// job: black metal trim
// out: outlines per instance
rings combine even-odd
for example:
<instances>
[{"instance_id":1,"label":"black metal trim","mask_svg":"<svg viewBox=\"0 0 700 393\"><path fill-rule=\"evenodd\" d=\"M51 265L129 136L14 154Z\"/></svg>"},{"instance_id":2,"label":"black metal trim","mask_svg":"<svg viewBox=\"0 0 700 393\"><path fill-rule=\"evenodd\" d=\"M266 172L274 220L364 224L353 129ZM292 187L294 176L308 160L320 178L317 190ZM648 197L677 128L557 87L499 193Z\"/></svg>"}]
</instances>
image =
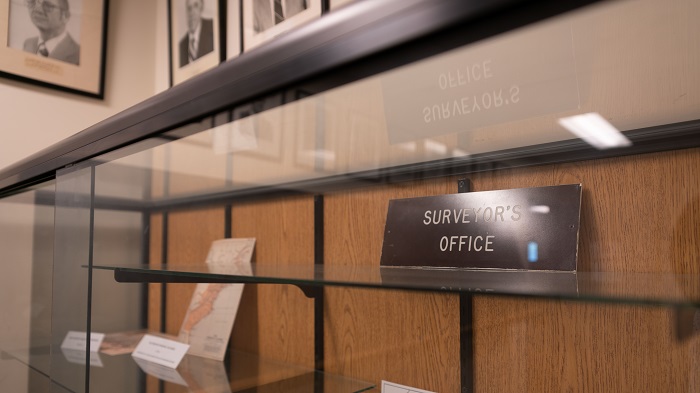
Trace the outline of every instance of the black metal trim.
<instances>
[{"instance_id":1,"label":"black metal trim","mask_svg":"<svg viewBox=\"0 0 700 393\"><path fill-rule=\"evenodd\" d=\"M148 211L154 212L176 209L182 209L237 200L256 199L289 195L305 195L349 188L458 175L511 168L563 163L624 156L690 148L700 147L700 120L683 122L628 131L624 133L633 143L631 147L620 149L597 150L580 140L569 140L473 155L466 157L444 159L427 162L331 176L319 179L309 180L245 189L229 190L199 195L190 195L153 201L142 202L120 198L97 197L95 201L97 209ZM23 191L20 187L0 193L1 198Z\"/></svg>"},{"instance_id":2,"label":"black metal trim","mask_svg":"<svg viewBox=\"0 0 700 393\"><path fill-rule=\"evenodd\" d=\"M104 99L104 95L106 80L106 69L107 47L109 27L108 25L109 5L109 0L104 0L103 17L103 25L102 30L103 30L101 46L100 67L100 73L99 92L93 97L101 99L100 100Z\"/></svg>"},{"instance_id":3,"label":"black metal trim","mask_svg":"<svg viewBox=\"0 0 700 393\"><path fill-rule=\"evenodd\" d=\"M142 212L141 225L141 259L140 263L144 265L148 264L150 257L150 241L151 219L151 214L147 212ZM140 317L140 324L142 328L148 328L149 295L149 286L146 282L141 285L141 295L140 310L141 308Z\"/></svg>"},{"instance_id":4,"label":"black metal trim","mask_svg":"<svg viewBox=\"0 0 700 393\"><path fill-rule=\"evenodd\" d=\"M325 351L324 340L324 289L319 287L318 295L314 298L314 348L315 368L320 371L324 371L324 355ZM316 195L314 198L314 265L324 265L324 199L323 195Z\"/></svg>"},{"instance_id":5,"label":"black metal trim","mask_svg":"<svg viewBox=\"0 0 700 393\"><path fill-rule=\"evenodd\" d=\"M167 39L168 45L168 86L173 86L173 61L172 39L172 31L173 29L171 20L172 10L172 4L171 0L166 0L167 27L168 41Z\"/></svg>"},{"instance_id":6,"label":"black metal trim","mask_svg":"<svg viewBox=\"0 0 700 393\"><path fill-rule=\"evenodd\" d=\"M168 262L168 229L169 225L168 212L162 212L161 255L161 266L167 266ZM167 304L167 286L165 281L153 281L156 282L161 282L160 320L160 329L161 333L166 333L166 324L167 320L166 316ZM116 278L116 271L115 276Z\"/></svg>"},{"instance_id":7,"label":"black metal trim","mask_svg":"<svg viewBox=\"0 0 700 393\"><path fill-rule=\"evenodd\" d=\"M409 63L592 3L598 0L539 1L533 0L494 0L489 2L457 0L387 0L358 2L326 14L319 19L221 65L208 72L201 74L54 145L43 151L0 171L0 194L11 188L21 186L70 164L82 161L149 137L232 106L247 102L262 95L313 79L316 92L340 85Z\"/></svg>"},{"instance_id":8,"label":"black metal trim","mask_svg":"<svg viewBox=\"0 0 700 393\"><path fill-rule=\"evenodd\" d=\"M473 295L466 293L459 293L459 300L460 338L460 379L461 393L470 393L474 391L474 358L473 325ZM458 193L466 193L472 191L471 181L468 178L458 179Z\"/></svg>"},{"instance_id":9,"label":"black metal trim","mask_svg":"<svg viewBox=\"0 0 700 393\"><path fill-rule=\"evenodd\" d=\"M474 368L473 307L473 295L469 294L459 293L460 323L460 371L461 393L469 393L474 392L475 381Z\"/></svg>"},{"instance_id":10,"label":"black metal trim","mask_svg":"<svg viewBox=\"0 0 700 393\"><path fill-rule=\"evenodd\" d=\"M90 197L91 199L89 217L88 251L88 263L87 298L87 312L86 331L88 335L86 339L86 364L90 364L91 349L90 351L91 342L90 338L91 332L91 324L92 292L93 274L94 246L94 217L95 209L94 205L95 191L95 166L90 166ZM85 367L85 392L90 392L90 367Z\"/></svg>"}]
</instances>

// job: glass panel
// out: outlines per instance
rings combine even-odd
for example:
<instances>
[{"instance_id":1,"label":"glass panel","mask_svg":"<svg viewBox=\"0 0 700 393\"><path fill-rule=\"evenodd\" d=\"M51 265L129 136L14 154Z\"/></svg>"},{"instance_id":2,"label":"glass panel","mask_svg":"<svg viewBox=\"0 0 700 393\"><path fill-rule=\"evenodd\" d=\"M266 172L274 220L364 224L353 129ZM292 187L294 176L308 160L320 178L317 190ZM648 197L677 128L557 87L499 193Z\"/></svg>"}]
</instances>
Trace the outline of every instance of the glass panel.
<instances>
[{"instance_id":1,"label":"glass panel","mask_svg":"<svg viewBox=\"0 0 700 393\"><path fill-rule=\"evenodd\" d=\"M696 120L700 117L700 77L696 71L700 66L700 46L693 40L700 35L700 27L687 17L699 13L698 4L690 2L663 3L622 1L589 8L508 33L354 83L313 95L313 87L298 86L232 109L104 157L115 173L115 180L129 178L116 172L139 173L130 183L131 193L119 188L106 188L101 195L140 200L156 200L214 193L223 190L241 191L273 186L313 192L318 180L362 178L371 181L375 170L421 164L420 168L410 167L410 173L428 169L460 166L459 171L470 171L467 166L487 160L492 165L488 168L536 163L538 155L556 151L617 148L613 154L625 154L625 148L634 149L635 138L664 130L628 134L629 140L619 137L619 132ZM613 126L598 144L562 118L593 113L584 123L600 124L601 119Z\"/></svg>"},{"instance_id":2,"label":"glass panel","mask_svg":"<svg viewBox=\"0 0 700 393\"><path fill-rule=\"evenodd\" d=\"M91 167L74 167L59 172L56 178L55 251L53 284L51 378L72 392L84 392L86 388L86 379L88 355L86 351L76 352L62 349L61 345L68 333L72 331L83 336L88 344L89 296L90 283L89 270L82 267L91 264L92 248L92 202L91 193L93 181L93 172Z\"/></svg>"},{"instance_id":3,"label":"glass panel","mask_svg":"<svg viewBox=\"0 0 700 393\"><path fill-rule=\"evenodd\" d=\"M96 269L115 270L115 279L124 282L232 282L255 283L289 283L302 286L315 285L329 285L393 289L411 289L416 290L531 296L659 305L700 306L700 276L691 274L638 273L607 272L545 272L531 271L407 268L398 267L299 265L271 265L253 264L252 275L226 274L226 268L217 267L214 272L205 265L177 265L164 266L138 265L95 266Z\"/></svg>"},{"instance_id":4,"label":"glass panel","mask_svg":"<svg viewBox=\"0 0 700 393\"><path fill-rule=\"evenodd\" d=\"M164 391L171 392L192 392L196 391L218 393L243 392L311 392L319 391L340 392L360 392L373 388L371 384L349 378L344 378L274 361L270 361L242 352L232 352L230 356L231 367L227 367L227 363L196 356L186 355L176 370L140 360L137 361L128 354L115 356L101 355L102 367L94 368L91 385L92 391L107 392L148 392L147 386L162 384ZM113 375L117 375L135 385L127 391L111 384L109 380L115 380Z\"/></svg>"},{"instance_id":5,"label":"glass panel","mask_svg":"<svg viewBox=\"0 0 700 393\"><path fill-rule=\"evenodd\" d=\"M53 231L54 213L53 198L54 186L53 182L48 182L16 195L0 200L0 246L3 256L3 272L0 276L0 316L0 390L18 392L37 392L48 391L48 378L41 379L36 376L49 375L51 367L48 355L51 341L51 325L53 249Z\"/></svg>"},{"instance_id":6,"label":"glass panel","mask_svg":"<svg viewBox=\"0 0 700 393\"><path fill-rule=\"evenodd\" d=\"M112 269L123 282L239 282L354 287L503 295L679 307L678 329L696 330L700 297L698 266L698 155L696 130L700 122L700 27L691 16L700 14L700 2L623 1L589 8L458 49L347 85L317 93L313 85L300 84L225 110L96 159L94 183L89 168L65 170L58 179L56 258L53 345L69 330L115 332L145 327L145 286L112 282ZM457 192L455 177L469 174L478 191L574 183L583 186L578 273L387 268L377 266L387 200ZM250 277L211 271L188 252L206 250L212 237L236 233L237 219L241 233L260 231L272 238L281 236L302 242L296 266L269 250L278 246L275 240L258 243L258 260ZM92 391L120 390L139 391L151 378L129 357L102 357L100 364L90 367ZM337 322L337 311L362 319L366 301L326 296L327 320ZM151 328L161 329L160 311L179 305L174 296L159 298L164 293L177 293L187 303L192 293L170 284L150 309ZM328 208L320 212L310 203L291 206L290 199L277 198L268 205L256 197L270 193L280 196L302 193L325 194ZM273 296L262 291L246 299L254 319L277 318L256 310ZM399 304L413 310L413 300L395 301L398 291L371 298L389 309ZM59 376L80 388L85 372L61 365ZM176 256L168 232L176 227L187 245ZM522 302L513 308L539 307L519 299L480 297L486 303ZM188 225L208 220L211 213L211 232L201 237ZM372 325L360 320L346 336L364 337ZM397 349L392 347L370 361L386 365ZM280 227L280 233L255 227L259 219ZM454 301L445 314L459 318L461 310L453 305L458 296L444 295ZM548 312L547 317L570 330L570 321ZM319 335L336 339L345 333L326 328ZM324 251L303 249L324 237ZM307 370L287 377L318 379ZM92 283L92 309L87 308L88 283ZM155 265L186 259L190 265ZM497 315L489 320L499 326L508 324ZM233 374L246 370L234 359ZM325 232L312 232L322 218ZM228 380L233 388L249 378ZM279 211L294 213L277 222ZM601 314L595 322L602 326L608 316ZM267 207L277 203L275 213L267 215ZM172 390L183 384L164 381ZM589 358L598 354L582 345ZM188 210L206 205L209 211ZM84 269L94 261L98 270ZM187 371L175 379L187 381ZM644 156L638 153L673 151ZM325 265L310 265L323 258Z\"/></svg>"}]
</instances>

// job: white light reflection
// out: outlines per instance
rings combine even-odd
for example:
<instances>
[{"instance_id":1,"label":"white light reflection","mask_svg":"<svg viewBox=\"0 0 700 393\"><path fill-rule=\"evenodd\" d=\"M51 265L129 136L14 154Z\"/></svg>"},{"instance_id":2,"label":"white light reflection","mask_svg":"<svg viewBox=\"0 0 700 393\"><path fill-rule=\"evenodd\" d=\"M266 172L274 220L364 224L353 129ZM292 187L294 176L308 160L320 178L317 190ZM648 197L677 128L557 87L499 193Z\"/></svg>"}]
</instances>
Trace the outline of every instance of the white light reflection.
<instances>
[{"instance_id":1,"label":"white light reflection","mask_svg":"<svg viewBox=\"0 0 700 393\"><path fill-rule=\"evenodd\" d=\"M447 146L443 143L429 139L424 140L424 145L427 152L442 156L444 156L447 154L448 150Z\"/></svg>"},{"instance_id":2,"label":"white light reflection","mask_svg":"<svg viewBox=\"0 0 700 393\"><path fill-rule=\"evenodd\" d=\"M534 205L530 207L529 210L534 213L544 214L548 214L550 211L550 207L546 205Z\"/></svg>"},{"instance_id":3,"label":"white light reflection","mask_svg":"<svg viewBox=\"0 0 700 393\"><path fill-rule=\"evenodd\" d=\"M606 149L618 147L624 147L632 145L631 141L605 119L597 113L588 113L559 119L559 124L577 136L597 149Z\"/></svg>"}]
</instances>

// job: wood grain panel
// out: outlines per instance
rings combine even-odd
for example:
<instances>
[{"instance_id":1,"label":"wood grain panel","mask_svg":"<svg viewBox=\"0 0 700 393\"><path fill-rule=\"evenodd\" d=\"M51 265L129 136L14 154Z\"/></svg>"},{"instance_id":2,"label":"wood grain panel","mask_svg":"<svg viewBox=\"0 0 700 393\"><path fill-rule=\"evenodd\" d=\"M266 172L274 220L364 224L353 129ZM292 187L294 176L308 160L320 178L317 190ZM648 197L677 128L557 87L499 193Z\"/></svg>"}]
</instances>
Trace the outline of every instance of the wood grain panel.
<instances>
[{"instance_id":1,"label":"wood grain panel","mask_svg":"<svg viewBox=\"0 0 700 393\"><path fill-rule=\"evenodd\" d=\"M558 392L635 391L692 391L700 388L700 340L675 342L670 309L487 297L475 298L475 384L477 392L532 391ZM488 172L470 175L475 191L583 183L579 267L580 271L699 273L700 181L695 173L700 164L700 148L636 156ZM325 363L327 371L378 383L383 379L440 392L459 392L459 304L457 295L341 288L325 288ZM348 191L325 196L325 256L327 265L378 265L387 206L389 199L456 193L456 176ZM313 303L295 287L280 285L247 286L234 330L233 347L287 362L313 366ZM261 264L290 264L313 263L313 199L307 197L266 200L239 204L232 209L233 237L257 237L255 260ZM204 261L210 242L223 235L223 208L170 214L169 263ZM176 333L192 292L185 285L169 286L168 301L168 331ZM151 261L158 259L159 216L152 217ZM169 311L180 307L182 315Z\"/></svg>"},{"instance_id":2,"label":"wood grain panel","mask_svg":"<svg viewBox=\"0 0 700 393\"><path fill-rule=\"evenodd\" d=\"M620 392L649 391L682 392L699 390L700 341L675 342L671 309L577 303L479 297L474 301L476 385L479 392L527 391L538 392L587 392L610 391ZM579 271L698 273L698 225L700 217L700 181L695 173L700 164L700 149L690 149L645 155L485 173L472 178L478 190L581 182L584 190L582 204L579 249Z\"/></svg>"},{"instance_id":3,"label":"wood grain panel","mask_svg":"<svg viewBox=\"0 0 700 393\"><path fill-rule=\"evenodd\" d=\"M198 264L205 264L207 255L212 242L224 238L224 230L225 212L224 208L211 208L207 209L171 212L168 216L168 265L183 264L187 265ZM166 333L177 335L185 315L196 286L196 284L168 284L166 297Z\"/></svg>"},{"instance_id":4,"label":"wood grain panel","mask_svg":"<svg viewBox=\"0 0 700 393\"><path fill-rule=\"evenodd\" d=\"M692 223L700 219L700 179L697 175L697 170L700 166L700 149L688 149L659 153L529 168L512 169L478 174L471 177L475 191L579 183L583 185L578 267L580 271L637 272L666 272L687 273L698 272L697 258L700 254L700 246L697 241L698 227Z\"/></svg>"},{"instance_id":5,"label":"wood grain panel","mask_svg":"<svg viewBox=\"0 0 700 393\"><path fill-rule=\"evenodd\" d=\"M700 341L675 342L670 309L486 297L478 297L475 301L475 384L477 392L536 391L557 392L640 391L695 391L698 387ZM695 173L700 164L700 148L636 156L480 173L471 176L475 191L583 183L579 268L583 271L697 273L699 267L698 226L700 219L700 181ZM436 363L458 368L458 329L452 337L449 333L458 317L458 302L426 302L419 298L442 295L327 288L326 370L376 382L386 379L439 392L458 391L458 371L447 372L435 381ZM379 264L383 225L389 199L455 192L456 177L430 181L359 190L328 196L326 200L326 264ZM428 329L437 329L426 335L439 338L438 343L423 340L430 349L418 350L410 334L415 330L428 333ZM424 310L431 310L434 319L445 321L443 326L424 322ZM412 360L403 366L396 360L406 357ZM402 335L404 340L394 341L395 335ZM413 326L411 316L420 321Z\"/></svg>"},{"instance_id":6,"label":"wood grain panel","mask_svg":"<svg viewBox=\"0 0 700 393\"><path fill-rule=\"evenodd\" d=\"M691 392L700 390L700 341L676 342L671 309L665 308L651 308L601 304L546 301L528 301L510 298L482 297L476 303L474 317L477 322L474 330L475 348L475 380L478 392Z\"/></svg>"},{"instance_id":7,"label":"wood grain panel","mask_svg":"<svg viewBox=\"0 0 700 393\"><path fill-rule=\"evenodd\" d=\"M152 214L150 220L150 229L149 264L153 266L160 266L162 254L162 234L163 214ZM149 309L147 326L150 331L160 331L161 313L161 284L148 284L148 297L149 301L148 308Z\"/></svg>"},{"instance_id":8,"label":"wood grain panel","mask_svg":"<svg viewBox=\"0 0 700 393\"><path fill-rule=\"evenodd\" d=\"M459 300L457 295L395 291L362 290L343 288L326 288L325 363L327 371L378 383L383 379L437 392L459 392ZM389 199L457 192L456 181L442 179L438 180L359 190L327 196L325 202L325 264L330 265L379 265L385 218Z\"/></svg>"},{"instance_id":9,"label":"wood grain panel","mask_svg":"<svg viewBox=\"0 0 700 393\"><path fill-rule=\"evenodd\" d=\"M314 325L313 300L306 298L298 287L287 285L247 285L245 290L234 329L233 345L236 349L258 353L264 358L296 364L312 368L314 364ZM309 196L235 204L232 209L232 237L256 237L255 263L259 265L288 265L313 264L313 197Z\"/></svg>"}]
</instances>

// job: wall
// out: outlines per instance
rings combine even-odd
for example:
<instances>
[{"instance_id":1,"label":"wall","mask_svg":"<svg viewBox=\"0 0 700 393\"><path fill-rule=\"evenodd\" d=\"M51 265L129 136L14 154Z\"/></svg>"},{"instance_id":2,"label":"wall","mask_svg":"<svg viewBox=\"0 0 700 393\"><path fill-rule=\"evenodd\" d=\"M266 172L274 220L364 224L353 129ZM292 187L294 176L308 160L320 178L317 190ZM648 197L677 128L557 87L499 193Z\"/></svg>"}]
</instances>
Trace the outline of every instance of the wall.
<instances>
[{"instance_id":1,"label":"wall","mask_svg":"<svg viewBox=\"0 0 700 393\"><path fill-rule=\"evenodd\" d=\"M5 167L62 140L151 96L156 92L156 80L163 80L162 74L167 73L167 68L156 68L156 54L162 54L156 48L157 42L167 35L164 30L165 22L157 15L164 14L166 7L155 4L160 2L133 0L112 0L109 6L107 42L107 57L105 71L105 96L103 101L0 78L0 107L2 111L3 125L0 129L0 169ZM157 29L161 30L157 38L146 39L156 36ZM164 89L162 82L157 89Z\"/></svg>"}]
</instances>

